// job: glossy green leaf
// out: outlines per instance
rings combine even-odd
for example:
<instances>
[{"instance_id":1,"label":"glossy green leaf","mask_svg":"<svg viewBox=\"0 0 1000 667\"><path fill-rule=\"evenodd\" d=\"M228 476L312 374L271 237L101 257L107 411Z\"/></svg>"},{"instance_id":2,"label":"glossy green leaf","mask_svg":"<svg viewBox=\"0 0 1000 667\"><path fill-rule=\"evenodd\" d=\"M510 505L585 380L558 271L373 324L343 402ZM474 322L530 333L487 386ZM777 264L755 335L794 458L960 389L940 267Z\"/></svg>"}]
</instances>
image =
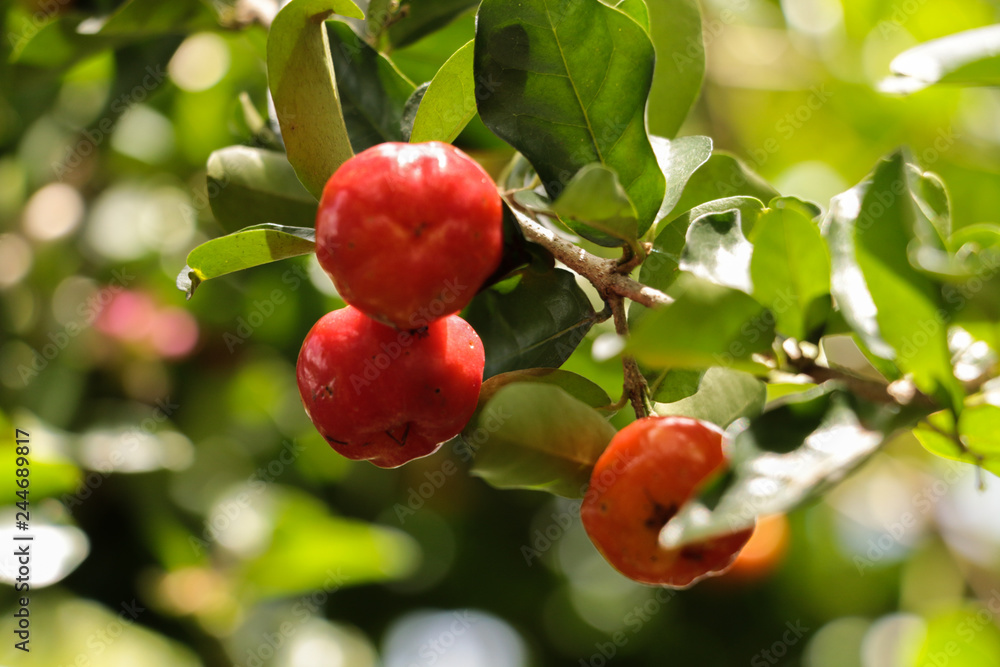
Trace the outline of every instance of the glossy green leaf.
<instances>
[{"instance_id":1,"label":"glossy green leaf","mask_svg":"<svg viewBox=\"0 0 1000 667\"><path fill-rule=\"evenodd\" d=\"M731 470L719 488L712 489L713 507L706 507L705 498L691 501L665 526L660 535L661 544L672 547L713 537L753 526L757 516L784 513L838 482L876 451L883 440L882 433L865 428L853 410L848 395L831 385L821 385L812 390L786 396L774 402L767 411L736 431L730 430L732 445L730 456Z\"/></svg>"},{"instance_id":2,"label":"glossy green leaf","mask_svg":"<svg viewBox=\"0 0 1000 667\"><path fill-rule=\"evenodd\" d=\"M484 377L488 378L501 372L538 367L558 367L569 357L597 319L589 299L577 284L574 274L560 268L542 272L529 268L520 274L478 294L464 313L464 317L475 329L483 341L486 354Z\"/></svg>"},{"instance_id":3,"label":"glossy green leaf","mask_svg":"<svg viewBox=\"0 0 1000 667\"><path fill-rule=\"evenodd\" d=\"M553 199L580 168L598 161L616 172L637 211L639 237L650 227L663 199L665 184L645 129L645 106L653 69L653 48L646 31L629 16L596 0L582 0L550 6L547 0L484 0L479 9L475 47L475 78L489 82L492 92L478 99L479 112L486 126L525 155L536 169L547 192Z\"/></svg>"},{"instance_id":4,"label":"glossy green leaf","mask_svg":"<svg viewBox=\"0 0 1000 667\"><path fill-rule=\"evenodd\" d=\"M341 107L324 20L333 13L352 18L363 18L363 14L351 0L292 0L278 12L272 23L267 43L268 82L289 160L306 189L318 199L328 179L341 164L353 155L350 140Z\"/></svg>"},{"instance_id":5,"label":"glossy green leaf","mask_svg":"<svg viewBox=\"0 0 1000 667\"><path fill-rule=\"evenodd\" d=\"M648 32L650 30L649 13L645 0L601 0L604 4L615 8L629 16Z\"/></svg>"},{"instance_id":6,"label":"glossy green leaf","mask_svg":"<svg viewBox=\"0 0 1000 667\"><path fill-rule=\"evenodd\" d=\"M759 373L766 369L751 359L751 355L769 350L774 337L774 316L744 292L708 282L687 274L683 274L673 286L672 293L676 293L676 300L668 306L648 311L633 329L625 350L648 368L703 368L722 365Z\"/></svg>"},{"instance_id":7,"label":"glossy green leaf","mask_svg":"<svg viewBox=\"0 0 1000 667\"><path fill-rule=\"evenodd\" d=\"M815 203L792 196L782 196L774 198L767 203L767 208L781 209L782 210L789 209L798 213L809 220L817 220L822 216L823 212L821 208ZM748 234L748 238L753 242L755 237Z\"/></svg>"},{"instance_id":8,"label":"glossy green leaf","mask_svg":"<svg viewBox=\"0 0 1000 667\"><path fill-rule=\"evenodd\" d=\"M379 143L403 141L401 121L406 103L415 87L389 59L372 48L346 24L338 21L329 21L326 25L333 65L344 119L353 151L360 152Z\"/></svg>"},{"instance_id":9,"label":"glossy green leaf","mask_svg":"<svg viewBox=\"0 0 1000 667\"><path fill-rule=\"evenodd\" d=\"M874 172L853 189L834 198L824 224L824 232L831 256L831 291L845 319L873 353L912 373L918 387L927 394L943 393L958 407L963 394L952 371L947 343L945 320L947 316L938 286L910 264L907 249L917 236L920 223L907 178L907 167L902 154L898 152L879 162Z\"/></svg>"},{"instance_id":10,"label":"glossy green leaf","mask_svg":"<svg viewBox=\"0 0 1000 667\"><path fill-rule=\"evenodd\" d=\"M748 373L720 367L714 367L707 370L697 385L697 389L692 395L673 402L655 402L654 409L656 414L686 416L707 421L724 428L740 417L753 418L758 416L764 408L766 397L765 383Z\"/></svg>"},{"instance_id":11,"label":"glossy green leaf","mask_svg":"<svg viewBox=\"0 0 1000 667\"><path fill-rule=\"evenodd\" d=\"M414 143L428 141L439 141L450 143L456 138L476 113L476 86L473 76L473 64L474 44L471 40L450 57L439 70L424 93L416 113L409 141Z\"/></svg>"},{"instance_id":12,"label":"glossy green leaf","mask_svg":"<svg viewBox=\"0 0 1000 667\"><path fill-rule=\"evenodd\" d=\"M478 447L471 472L498 488L522 488L543 490L567 497L581 497L594 464L614 435L616 431L598 411L554 385L535 382L516 382L502 387L483 407L476 426L482 435L472 443Z\"/></svg>"},{"instance_id":13,"label":"glossy green leaf","mask_svg":"<svg viewBox=\"0 0 1000 667\"><path fill-rule=\"evenodd\" d=\"M685 246L681 253L679 269L714 283L751 293L750 264L753 248L747 240L742 231L741 215L738 208L720 213L708 213L693 220L687 230Z\"/></svg>"},{"instance_id":14,"label":"glossy green leaf","mask_svg":"<svg viewBox=\"0 0 1000 667\"><path fill-rule=\"evenodd\" d=\"M664 198L656 217L656 222L666 218L679 202L685 187L692 174L704 164L712 156L712 138L700 136L683 137L671 140L658 136L652 136L651 140L658 164L666 179L666 189Z\"/></svg>"},{"instance_id":15,"label":"glossy green leaf","mask_svg":"<svg viewBox=\"0 0 1000 667\"><path fill-rule=\"evenodd\" d=\"M400 531L330 514L323 502L301 492L282 490L277 504L274 530L265 552L246 563L238 572L255 595L262 598L283 597L319 589L333 590L347 586L402 578L414 570L420 558L419 547L414 539Z\"/></svg>"},{"instance_id":16,"label":"glossy green leaf","mask_svg":"<svg viewBox=\"0 0 1000 667\"><path fill-rule=\"evenodd\" d=\"M931 85L941 83L978 86L1000 86L1000 24L965 31L921 44L898 55L889 65L894 76L883 81L880 87L886 92L911 93Z\"/></svg>"},{"instance_id":17,"label":"glossy green leaf","mask_svg":"<svg viewBox=\"0 0 1000 667\"><path fill-rule=\"evenodd\" d=\"M418 0L420 1L407 3L408 9L405 16L391 26L388 31L389 39L394 49L402 48L443 27L457 17L478 4L478 0Z\"/></svg>"},{"instance_id":18,"label":"glossy green leaf","mask_svg":"<svg viewBox=\"0 0 1000 667\"><path fill-rule=\"evenodd\" d=\"M649 112L648 125L652 133L670 138L676 135L700 93L705 71L705 58L701 12L698 0L653 0L648 3L650 18L650 32L656 54L656 65L649 95Z\"/></svg>"},{"instance_id":19,"label":"glossy green leaf","mask_svg":"<svg viewBox=\"0 0 1000 667\"><path fill-rule=\"evenodd\" d=\"M752 197L732 197L705 203L672 220L669 224L661 225L652 249L640 269L639 279L642 283L661 290L667 290L679 274L679 266L686 241L687 231L692 221L702 216L734 210L739 211L744 233L751 228L764 207L761 201Z\"/></svg>"},{"instance_id":20,"label":"glossy green leaf","mask_svg":"<svg viewBox=\"0 0 1000 667\"><path fill-rule=\"evenodd\" d=\"M551 204L550 209L555 213L575 231L586 238L602 245L615 246L624 242L631 246L637 245L637 213L614 171L596 162L584 167L571 179L557 199ZM524 192L519 194L529 195L534 193Z\"/></svg>"},{"instance_id":21,"label":"glossy green leaf","mask_svg":"<svg viewBox=\"0 0 1000 667\"><path fill-rule=\"evenodd\" d=\"M709 202L723 198L742 196L753 197L763 202L767 202L780 195L777 191L739 159L729 153L717 151L700 167L690 177L678 202L666 219L671 220L686 211Z\"/></svg>"},{"instance_id":22,"label":"glossy green leaf","mask_svg":"<svg viewBox=\"0 0 1000 667\"><path fill-rule=\"evenodd\" d=\"M705 370L687 369L667 369L656 373L650 373L646 375L648 384L648 394L652 400L664 403L672 403L691 396L695 394L705 374Z\"/></svg>"},{"instance_id":23,"label":"glossy green leaf","mask_svg":"<svg viewBox=\"0 0 1000 667\"><path fill-rule=\"evenodd\" d=\"M310 228L287 227L268 223L254 226L201 244L189 253L186 266L177 277L176 286L190 298L201 282L230 273L279 260L313 252L315 248L314 230Z\"/></svg>"},{"instance_id":24,"label":"glossy green leaf","mask_svg":"<svg viewBox=\"0 0 1000 667\"><path fill-rule=\"evenodd\" d=\"M753 285L753 296L776 315L776 329L781 333L800 340L819 323L819 319L824 313L825 304L813 306L815 302L830 293L830 262L827 249L817 225L795 208L769 208L759 218L754 229L754 246L750 269Z\"/></svg>"},{"instance_id":25,"label":"glossy green leaf","mask_svg":"<svg viewBox=\"0 0 1000 667\"><path fill-rule=\"evenodd\" d=\"M276 221L280 224L299 227L314 227L318 202L301 184L283 153L244 146L231 146L212 153L207 162L207 195L214 216L226 230L233 231L247 226Z\"/></svg>"}]
</instances>

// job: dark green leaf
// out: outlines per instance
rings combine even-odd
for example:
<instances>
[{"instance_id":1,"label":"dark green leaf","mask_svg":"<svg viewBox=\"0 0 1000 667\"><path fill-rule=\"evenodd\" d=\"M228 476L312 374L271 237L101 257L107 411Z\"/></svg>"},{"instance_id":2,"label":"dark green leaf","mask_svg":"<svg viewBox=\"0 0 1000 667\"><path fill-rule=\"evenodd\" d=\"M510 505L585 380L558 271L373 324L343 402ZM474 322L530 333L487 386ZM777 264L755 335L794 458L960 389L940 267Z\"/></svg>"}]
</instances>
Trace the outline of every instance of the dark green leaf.
<instances>
[{"instance_id":1,"label":"dark green leaf","mask_svg":"<svg viewBox=\"0 0 1000 667\"><path fill-rule=\"evenodd\" d=\"M574 274L561 269L540 272L530 268L520 274L478 294L463 315L475 329L483 341L486 352L485 378L502 372L537 367L558 367L567 359L597 319L589 299L577 284Z\"/></svg>"},{"instance_id":2,"label":"dark green leaf","mask_svg":"<svg viewBox=\"0 0 1000 667\"><path fill-rule=\"evenodd\" d=\"M670 223L661 226L651 251L641 267L639 277L640 282L660 290L666 290L674 281L678 275L681 256L685 246L687 231L692 221L705 215L735 210L739 211L744 233L752 227L764 206L760 200L750 197L733 197L709 202L697 207L674 219Z\"/></svg>"},{"instance_id":3,"label":"dark green leaf","mask_svg":"<svg viewBox=\"0 0 1000 667\"><path fill-rule=\"evenodd\" d=\"M985 85L992 86L1000 85L1000 24L965 31L921 44L898 55L889 65L894 76L882 81L881 88L887 92L912 93L933 84L944 83L979 86Z\"/></svg>"},{"instance_id":4,"label":"dark green leaf","mask_svg":"<svg viewBox=\"0 0 1000 667\"><path fill-rule=\"evenodd\" d=\"M649 114L648 125L652 133L672 138L677 134L701 90L705 69L705 59L701 11L698 0L653 0L649 3L650 31L656 54L656 65L649 95Z\"/></svg>"},{"instance_id":5,"label":"dark green leaf","mask_svg":"<svg viewBox=\"0 0 1000 667\"><path fill-rule=\"evenodd\" d=\"M633 330L625 350L648 368L704 368L717 365L728 366L759 373L767 369L751 359L751 355L769 350L774 337L774 316L744 292L711 283L683 273L670 290L677 295L674 303L645 313Z\"/></svg>"},{"instance_id":6,"label":"dark green leaf","mask_svg":"<svg viewBox=\"0 0 1000 667\"><path fill-rule=\"evenodd\" d=\"M388 31L389 39L394 49L402 48L443 27L455 18L478 4L478 0L418 0L405 3L408 7L405 17L391 26Z\"/></svg>"},{"instance_id":7,"label":"dark green leaf","mask_svg":"<svg viewBox=\"0 0 1000 667\"><path fill-rule=\"evenodd\" d=\"M697 389L692 395L673 402L657 402L654 407L656 414L685 416L708 421L724 428L737 419L744 417L751 418L757 417L764 408L767 393L764 383L750 374L721 367L708 368L697 385Z\"/></svg>"},{"instance_id":8,"label":"dark green leaf","mask_svg":"<svg viewBox=\"0 0 1000 667\"><path fill-rule=\"evenodd\" d=\"M382 142L403 141L401 124L405 105L415 86L395 66L388 58L373 49L346 24L338 21L331 21L326 24L332 59L345 123L353 150L357 153Z\"/></svg>"},{"instance_id":9,"label":"dark green leaf","mask_svg":"<svg viewBox=\"0 0 1000 667\"><path fill-rule=\"evenodd\" d=\"M882 434L864 427L851 407L849 395L830 385L821 385L810 391L788 395L774 402L765 413L734 433L732 429L731 472L723 488L714 490L718 497L711 511L699 500L691 501L665 526L660 536L662 544L672 547L713 537L753 526L757 516L787 512L841 480L874 452L884 440Z\"/></svg>"},{"instance_id":10,"label":"dark green leaf","mask_svg":"<svg viewBox=\"0 0 1000 667\"><path fill-rule=\"evenodd\" d=\"M614 171L595 162L584 167L571 179L557 199L549 207L577 233L601 245L616 246L624 242L632 247L637 244L637 226L636 211ZM522 195L535 194L522 191Z\"/></svg>"},{"instance_id":11,"label":"dark green leaf","mask_svg":"<svg viewBox=\"0 0 1000 667\"><path fill-rule=\"evenodd\" d=\"M363 14L351 0L292 0L281 9L273 20L267 42L268 82L289 160L306 189L318 199L328 179L341 164L353 155L350 141L339 99L324 19L334 13L353 18L364 18Z\"/></svg>"},{"instance_id":12,"label":"dark green leaf","mask_svg":"<svg viewBox=\"0 0 1000 667\"><path fill-rule=\"evenodd\" d=\"M941 394L958 406L963 395L951 368L945 321L947 316L938 286L911 265L906 248L928 231L918 231L921 222L907 180L907 167L902 154L897 152L880 162L873 173L853 189L834 198L824 224L824 232L831 254L831 291L845 319L873 353L897 364L901 369L912 373L917 387L929 394Z\"/></svg>"},{"instance_id":13,"label":"dark green leaf","mask_svg":"<svg viewBox=\"0 0 1000 667\"><path fill-rule=\"evenodd\" d=\"M284 154L245 146L232 146L212 153L207 163L207 193L213 214L223 227L230 231L275 220L280 224L301 227L314 226L317 207L316 199L304 189Z\"/></svg>"},{"instance_id":14,"label":"dark green leaf","mask_svg":"<svg viewBox=\"0 0 1000 667\"><path fill-rule=\"evenodd\" d=\"M315 247L314 229L308 228L287 227L273 224L263 224L247 228L229 235L217 238L199 245L189 253L186 266L177 277L176 285L190 297L201 282L226 274L279 260L313 252Z\"/></svg>"},{"instance_id":15,"label":"dark green leaf","mask_svg":"<svg viewBox=\"0 0 1000 667\"><path fill-rule=\"evenodd\" d=\"M414 122L424 95L429 87L430 82L426 82L416 87L405 103L400 123L401 129L401 135L404 141L409 141L411 136Z\"/></svg>"},{"instance_id":16,"label":"dark green leaf","mask_svg":"<svg viewBox=\"0 0 1000 667\"><path fill-rule=\"evenodd\" d=\"M816 224L806 217L796 208L768 208L760 217L754 229L754 249L750 268L755 298L775 313L777 330L781 333L800 340L817 325L815 313L823 314L812 306L814 302L830 293L830 263L826 246Z\"/></svg>"},{"instance_id":17,"label":"dark green leaf","mask_svg":"<svg viewBox=\"0 0 1000 667\"><path fill-rule=\"evenodd\" d=\"M723 152L715 152L689 179L678 202L666 219L671 219L686 211L706 203L722 198L741 196L753 197L763 202L768 202L779 196L778 192L745 164L733 155Z\"/></svg>"},{"instance_id":18,"label":"dark green leaf","mask_svg":"<svg viewBox=\"0 0 1000 667\"><path fill-rule=\"evenodd\" d=\"M696 393L706 371L690 369L669 369L647 376L649 396L652 400L664 403L672 403L691 396Z\"/></svg>"},{"instance_id":19,"label":"dark green leaf","mask_svg":"<svg viewBox=\"0 0 1000 667\"><path fill-rule=\"evenodd\" d=\"M475 44L475 68L477 81L485 81L492 92L479 97L479 112L486 126L525 155L537 171L547 192L553 199L580 168L596 161L616 171L638 214L640 237L650 227L663 199L665 183L645 130L645 106L652 75L653 47L645 30L630 17L595 0L563 0L550 6L549 0L485 0L480 6Z\"/></svg>"},{"instance_id":20,"label":"dark green leaf","mask_svg":"<svg viewBox=\"0 0 1000 667\"><path fill-rule=\"evenodd\" d=\"M665 218L676 206L691 175L712 156L712 141L710 137L696 136L684 137L672 140L654 135L651 140L658 164L666 179L666 189L664 198L656 217L656 223Z\"/></svg>"},{"instance_id":21,"label":"dark green leaf","mask_svg":"<svg viewBox=\"0 0 1000 667\"><path fill-rule=\"evenodd\" d=\"M509 206L504 201L503 208L503 244L502 257L499 265L492 275L485 280L482 286L483 290L508 277L514 272L525 267L532 262L533 256L531 251L546 252L538 246L530 245L525 239L522 230Z\"/></svg>"},{"instance_id":22,"label":"dark green leaf","mask_svg":"<svg viewBox=\"0 0 1000 667\"><path fill-rule=\"evenodd\" d=\"M750 264L753 248L743 234L740 213L738 208L720 213L708 213L693 220L687 230L685 246L681 254L680 269L717 284L751 293Z\"/></svg>"},{"instance_id":23,"label":"dark green leaf","mask_svg":"<svg viewBox=\"0 0 1000 667\"><path fill-rule=\"evenodd\" d=\"M616 431L599 412L555 385L535 382L516 382L503 387L482 407L470 444L478 449L471 472L497 488L522 488L543 490L567 497L581 497L588 481L592 467Z\"/></svg>"},{"instance_id":24,"label":"dark green leaf","mask_svg":"<svg viewBox=\"0 0 1000 667\"><path fill-rule=\"evenodd\" d=\"M421 99L413 124L409 140L414 143L434 140L450 143L456 138L476 113L476 86L473 77L473 63L474 43L470 40L444 63L430 83Z\"/></svg>"}]
</instances>

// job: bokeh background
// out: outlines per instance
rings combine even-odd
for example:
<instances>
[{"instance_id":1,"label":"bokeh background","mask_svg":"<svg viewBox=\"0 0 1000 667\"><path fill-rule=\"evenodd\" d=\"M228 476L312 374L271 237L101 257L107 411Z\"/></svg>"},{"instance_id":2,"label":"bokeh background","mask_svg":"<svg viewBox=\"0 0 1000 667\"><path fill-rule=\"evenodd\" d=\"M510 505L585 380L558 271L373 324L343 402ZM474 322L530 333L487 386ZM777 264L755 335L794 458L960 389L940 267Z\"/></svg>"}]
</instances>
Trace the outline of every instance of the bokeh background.
<instances>
[{"instance_id":1,"label":"bokeh background","mask_svg":"<svg viewBox=\"0 0 1000 667\"><path fill-rule=\"evenodd\" d=\"M992 666L1000 664L1000 483L988 473L926 455L912 438L899 438L828 496L786 517L770 519L733 573L678 593L635 585L606 565L584 536L573 502L527 491L497 491L467 474L468 452L450 442L438 454L390 472L339 458L314 431L301 408L294 380L294 359L306 331L324 312L342 305L316 262L300 257L213 281L186 302L173 283L191 247L229 231L212 218L204 166L212 150L252 141L243 103L266 115L265 30L257 25L234 30L233 5L204 3L230 20L230 29L192 18L183 34L151 34L100 43L72 37L52 21L104 16L121 4L113 0L25 0L0 4L0 427L5 443L0 463L0 552L7 552L14 526L14 428L31 433L32 653L13 650L13 562L0 558L0 664L15 665L361 667L575 665L807 665L811 667ZM993 89L932 88L909 97L892 97L877 91L894 55L922 41L999 21L1000 2L985 0L706 0L703 4L708 66L704 91L680 134L705 134L746 161L781 191L821 203L860 180L882 155L905 143L924 167L941 174L951 192L955 226L996 220L1000 204L1000 93ZM428 81L448 56L474 34L472 9L446 28L393 53L398 66L415 82ZM456 142L495 170L511 153L476 120ZM593 362L587 341L566 365L620 394L616 366Z\"/></svg>"}]
</instances>

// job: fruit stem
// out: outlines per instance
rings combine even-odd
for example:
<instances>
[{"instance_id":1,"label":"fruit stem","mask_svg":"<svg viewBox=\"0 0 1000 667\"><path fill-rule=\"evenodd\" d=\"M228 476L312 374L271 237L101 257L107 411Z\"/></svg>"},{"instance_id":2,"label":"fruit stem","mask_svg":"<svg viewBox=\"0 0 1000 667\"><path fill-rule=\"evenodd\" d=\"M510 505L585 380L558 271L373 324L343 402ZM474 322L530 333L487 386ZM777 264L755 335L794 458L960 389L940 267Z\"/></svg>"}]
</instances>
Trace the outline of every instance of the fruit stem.
<instances>
[{"instance_id":1,"label":"fruit stem","mask_svg":"<svg viewBox=\"0 0 1000 667\"><path fill-rule=\"evenodd\" d=\"M646 381L633 357L628 355L622 355L623 371L623 394L627 395L637 419L641 419L648 416L646 401ZM616 332L619 336L628 337L628 325L623 296L613 295L606 300L612 311Z\"/></svg>"}]
</instances>

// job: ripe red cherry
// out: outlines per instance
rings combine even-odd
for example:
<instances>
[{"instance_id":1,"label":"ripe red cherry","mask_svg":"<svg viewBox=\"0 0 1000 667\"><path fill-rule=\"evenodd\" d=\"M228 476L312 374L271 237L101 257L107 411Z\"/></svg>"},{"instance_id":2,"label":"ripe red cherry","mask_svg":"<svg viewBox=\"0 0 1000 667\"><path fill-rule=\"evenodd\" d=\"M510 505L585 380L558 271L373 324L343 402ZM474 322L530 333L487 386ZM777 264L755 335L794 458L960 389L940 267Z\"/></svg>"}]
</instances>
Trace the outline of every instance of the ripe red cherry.
<instances>
[{"instance_id":1,"label":"ripe red cherry","mask_svg":"<svg viewBox=\"0 0 1000 667\"><path fill-rule=\"evenodd\" d=\"M417 144L384 143L366 150L345 162L326 183L318 209L316 227L316 255L345 301L375 319L408 331L425 326L435 319L461 310L498 266L502 252L502 204L492 179L476 162L455 147L438 141Z\"/></svg>"},{"instance_id":2,"label":"ripe red cherry","mask_svg":"<svg viewBox=\"0 0 1000 667\"><path fill-rule=\"evenodd\" d=\"M353 460L368 460L380 467L391 468L436 451L443 442L458 434L476 409L484 366L484 349L476 332L457 315L433 321L426 329L413 333L400 331L373 321L351 306L324 315L307 334L297 361L297 380L302 401L314 425L336 451Z\"/></svg>"},{"instance_id":3,"label":"ripe red cherry","mask_svg":"<svg viewBox=\"0 0 1000 667\"><path fill-rule=\"evenodd\" d=\"M648 417L634 422L617 433L596 463L581 509L582 522L591 540L609 563L626 576L641 583L685 588L703 577L722 573L733 561L753 532L749 529L675 549L665 549L659 545L659 533L668 520L694 495L703 481L726 465L722 448L723 433L713 425L686 417Z\"/></svg>"}]
</instances>

